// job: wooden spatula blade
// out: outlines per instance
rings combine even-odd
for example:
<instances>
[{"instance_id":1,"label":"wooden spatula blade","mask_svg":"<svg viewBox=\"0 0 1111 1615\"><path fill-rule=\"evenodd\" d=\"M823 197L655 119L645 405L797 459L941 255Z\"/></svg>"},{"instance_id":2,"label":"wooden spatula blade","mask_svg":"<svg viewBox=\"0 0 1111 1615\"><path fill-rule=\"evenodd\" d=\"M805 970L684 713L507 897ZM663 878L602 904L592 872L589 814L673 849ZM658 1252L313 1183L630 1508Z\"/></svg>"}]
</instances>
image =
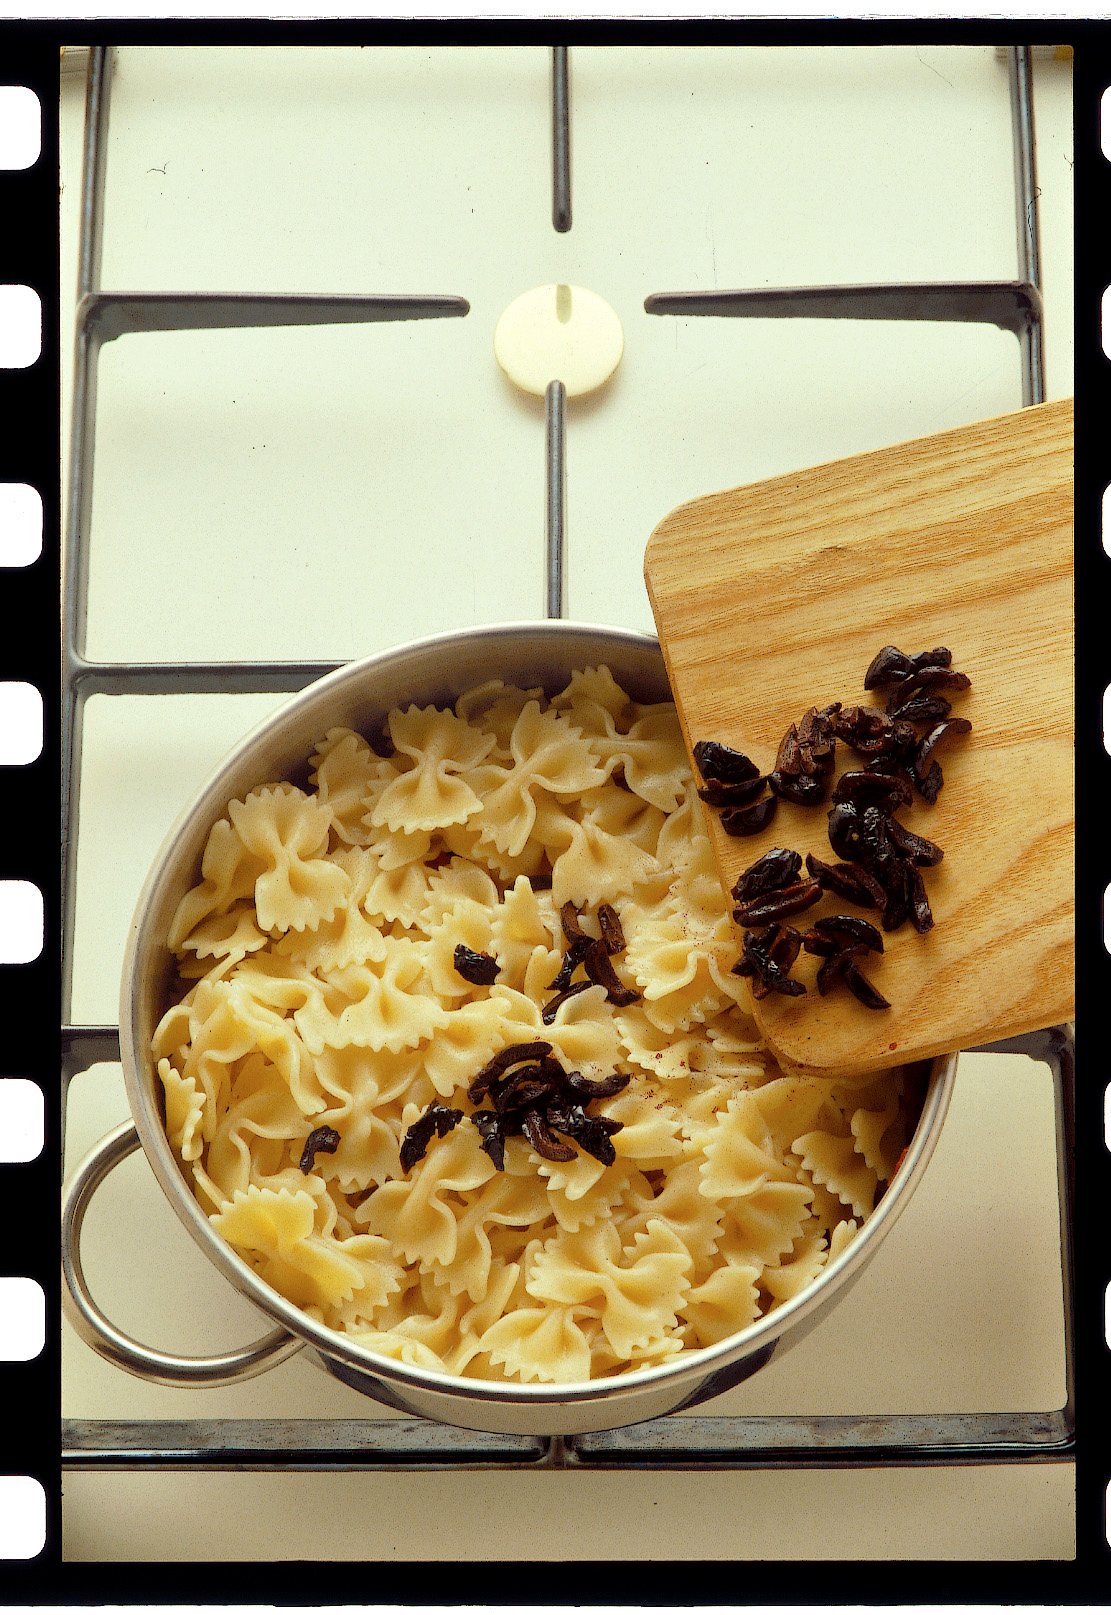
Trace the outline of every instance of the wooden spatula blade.
<instances>
[{"instance_id":1,"label":"wooden spatula blade","mask_svg":"<svg viewBox=\"0 0 1111 1615\"><path fill-rule=\"evenodd\" d=\"M646 553L645 577L688 748L706 738L737 747L768 771L784 732L812 704L883 705L884 693L863 690L864 671L884 643L914 652L945 644L973 687L953 699L953 713L971 719L973 731L938 753L946 781L936 803L899 810L900 821L944 847L944 862L923 873L936 926L923 936L904 924L862 967L893 1007L871 1012L841 988L821 998L813 986L818 960L802 955L794 971L810 989L800 999L771 994L754 1006L761 1030L784 1065L814 1072L873 1069L1058 1023L1074 1014L1072 402L1064 400L701 499L677 508L653 531ZM768 831L730 839L707 808L707 826L725 887L772 845L835 860L827 834L827 803L805 809L782 801ZM828 896L794 923L835 912L877 915ZM837 773L861 761L839 743Z\"/></svg>"}]
</instances>

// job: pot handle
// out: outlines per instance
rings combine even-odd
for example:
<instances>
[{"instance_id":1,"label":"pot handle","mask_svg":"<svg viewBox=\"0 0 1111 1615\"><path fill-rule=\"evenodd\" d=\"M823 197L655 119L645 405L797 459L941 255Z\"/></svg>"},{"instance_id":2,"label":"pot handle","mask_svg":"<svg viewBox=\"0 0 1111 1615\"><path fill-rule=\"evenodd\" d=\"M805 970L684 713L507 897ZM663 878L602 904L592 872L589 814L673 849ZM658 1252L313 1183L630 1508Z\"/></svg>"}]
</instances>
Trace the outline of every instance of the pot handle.
<instances>
[{"instance_id":1,"label":"pot handle","mask_svg":"<svg viewBox=\"0 0 1111 1615\"><path fill-rule=\"evenodd\" d=\"M68 1317L85 1342L111 1363L144 1379L168 1386L223 1386L259 1374L292 1356L305 1342L280 1327L252 1344L222 1354L199 1358L178 1356L142 1345L113 1325L93 1300L84 1277L79 1248L81 1227L92 1195L112 1169L131 1155L140 1144L135 1125L125 1122L104 1137L80 1163L63 1195L61 1225L62 1270L66 1282L62 1297Z\"/></svg>"}]
</instances>

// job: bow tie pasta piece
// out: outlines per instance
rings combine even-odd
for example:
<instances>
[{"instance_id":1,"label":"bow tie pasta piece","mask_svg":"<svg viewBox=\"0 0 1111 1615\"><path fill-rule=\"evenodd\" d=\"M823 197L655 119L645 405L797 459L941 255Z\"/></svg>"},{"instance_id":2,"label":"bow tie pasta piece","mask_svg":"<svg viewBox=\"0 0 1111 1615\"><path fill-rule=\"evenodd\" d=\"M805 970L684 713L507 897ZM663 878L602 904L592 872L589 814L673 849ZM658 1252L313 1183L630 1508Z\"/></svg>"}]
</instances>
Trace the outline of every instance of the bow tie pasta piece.
<instances>
[{"instance_id":1,"label":"bow tie pasta piece","mask_svg":"<svg viewBox=\"0 0 1111 1615\"><path fill-rule=\"evenodd\" d=\"M371 824L410 834L462 823L481 807L481 799L461 775L477 766L489 753L495 741L452 713L429 707L410 706L407 710L395 709L389 714L389 731L404 770L383 789L370 815Z\"/></svg>"},{"instance_id":2,"label":"bow tie pasta piece","mask_svg":"<svg viewBox=\"0 0 1111 1615\"><path fill-rule=\"evenodd\" d=\"M610 900L631 895L658 873L659 866L653 852L640 843L642 838L649 839L653 847L660 827L655 810L647 809L654 817L645 822L640 801L615 787L606 787L603 792L587 793L583 799L583 817L579 822L565 813L549 837L547 848L552 864L552 895L557 907L570 900L582 906L594 901L598 892L605 891Z\"/></svg>"},{"instance_id":3,"label":"bow tie pasta piece","mask_svg":"<svg viewBox=\"0 0 1111 1615\"><path fill-rule=\"evenodd\" d=\"M333 853L333 863L346 874L350 884L347 902L332 917L309 929L289 932L274 945L274 954L301 962L309 971L322 976L351 964L382 962L387 948L380 924L366 917L370 891L378 873L378 862L373 853L359 847L344 847Z\"/></svg>"},{"instance_id":4,"label":"bow tie pasta piece","mask_svg":"<svg viewBox=\"0 0 1111 1615\"><path fill-rule=\"evenodd\" d=\"M426 905L419 918L419 926L428 936L460 900L492 910L496 909L500 899L498 887L487 872L458 857L452 857L446 865L436 868L431 874Z\"/></svg>"},{"instance_id":5,"label":"bow tie pasta piece","mask_svg":"<svg viewBox=\"0 0 1111 1615\"><path fill-rule=\"evenodd\" d=\"M461 896L431 925L428 940L420 945L426 979L431 991L448 1007L485 989L469 980L455 967L455 948L461 945L479 954L491 954L493 937L493 913L491 907Z\"/></svg>"},{"instance_id":6,"label":"bow tie pasta piece","mask_svg":"<svg viewBox=\"0 0 1111 1615\"><path fill-rule=\"evenodd\" d=\"M630 790L665 813L669 813L682 803L690 774L674 707L668 704L648 709L630 728L627 734L616 737L612 745L612 757L623 770L625 782Z\"/></svg>"},{"instance_id":7,"label":"bow tie pasta piece","mask_svg":"<svg viewBox=\"0 0 1111 1615\"><path fill-rule=\"evenodd\" d=\"M184 1161L194 1161L201 1156L204 1145L202 1127L208 1107L206 1097L193 1078L184 1078L164 1056L158 1063L157 1069L165 1094L166 1130L171 1142ZM212 1130L210 1122L209 1137Z\"/></svg>"},{"instance_id":8,"label":"bow tie pasta piece","mask_svg":"<svg viewBox=\"0 0 1111 1615\"><path fill-rule=\"evenodd\" d=\"M813 1282L830 1257L830 1251L821 1235L807 1235L798 1240L787 1257L777 1265L765 1267L760 1275L759 1287L769 1298L769 1310L795 1298Z\"/></svg>"},{"instance_id":9,"label":"bow tie pasta piece","mask_svg":"<svg viewBox=\"0 0 1111 1615\"><path fill-rule=\"evenodd\" d=\"M755 1321L760 1312L760 1296L757 1285L763 1271L761 1265L740 1261L727 1261L725 1265L715 1269L708 1278L688 1292L679 1309L679 1318L685 1324L692 1344L699 1347L715 1345L737 1331L739 1318L743 1325Z\"/></svg>"},{"instance_id":10,"label":"bow tie pasta piece","mask_svg":"<svg viewBox=\"0 0 1111 1615\"><path fill-rule=\"evenodd\" d=\"M448 1267L454 1259L458 1245L459 1219L454 1197L480 1187L495 1174L493 1163L482 1150L474 1129L458 1127L433 1146L406 1179L389 1182L380 1187L358 1211L358 1222L389 1242L390 1249L407 1262ZM407 1126L417 1119L417 1107L408 1107L403 1118Z\"/></svg>"},{"instance_id":11,"label":"bow tie pasta piece","mask_svg":"<svg viewBox=\"0 0 1111 1615\"><path fill-rule=\"evenodd\" d=\"M598 1112L621 1122L621 1131L614 1136L613 1143L619 1161L634 1163L643 1171L667 1168L675 1164L685 1153L681 1130L681 1116L674 1106L659 1098L644 1084L638 1084L599 1104Z\"/></svg>"},{"instance_id":12,"label":"bow tie pasta piece","mask_svg":"<svg viewBox=\"0 0 1111 1615\"><path fill-rule=\"evenodd\" d=\"M783 1076L754 1087L748 1100L758 1111L771 1136L773 1149L780 1159L793 1148L794 1140L815 1127L821 1117L833 1122L836 1118L829 1101L828 1084L825 1080Z\"/></svg>"},{"instance_id":13,"label":"bow tie pasta piece","mask_svg":"<svg viewBox=\"0 0 1111 1615\"><path fill-rule=\"evenodd\" d=\"M524 1042L543 1039L551 1043L554 1055L567 1070L576 1070L593 1080L612 1073L620 1055L620 1043L603 987L595 985L561 1004L551 1024L543 1022L540 1002L499 983L490 990L490 1001L499 1005L508 1033L506 1042Z\"/></svg>"},{"instance_id":14,"label":"bow tie pasta piece","mask_svg":"<svg viewBox=\"0 0 1111 1615\"><path fill-rule=\"evenodd\" d=\"M562 935L558 914L550 891L536 891L526 877L520 876L503 895L492 918L492 946L501 967L499 979L520 991L527 966L538 948L548 959L560 952Z\"/></svg>"},{"instance_id":15,"label":"bow tie pasta piece","mask_svg":"<svg viewBox=\"0 0 1111 1615\"><path fill-rule=\"evenodd\" d=\"M446 851L468 860L489 872L493 878L505 885L509 885L519 877L533 878L541 875L545 868L547 859L546 850L541 840L528 836L519 852L514 855L499 851L492 841L484 838L485 812L466 824L449 827L441 832L441 840Z\"/></svg>"},{"instance_id":16,"label":"bow tie pasta piece","mask_svg":"<svg viewBox=\"0 0 1111 1615\"><path fill-rule=\"evenodd\" d=\"M524 708L531 702L542 700L543 692L540 688L522 689L493 678L463 694L457 701L454 709L457 716L477 728L494 736L494 744L490 756L506 764L512 760L511 739L514 727Z\"/></svg>"},{"instance_id":17,"label":"bow tie pasta piece","mask_svg":"<svg viewBox=\"0 0 1111 1615\"><path fill-rule=\"evenodd\" d=\"M750 1196L769 1182L791 1180L794 1175L775 1150L771 1133L761 1112L755 1093L743 1092L730 1101L703 1136L702 1192L713 1201L727 1201L739 1196Z\"/></svg>"},{"instance_id":18,"label":"bow tie pasta piece","mask_svg":"<svg viewBox=\"0 0 1111 1615\"><path fill-rule=\"evenodd\" d=\"M216 959L236 962L245 956L266 946L270 939L258 926L253 902L236 902L227 910L209 914L192 928L181 944L182 958L181 971L184 976L204 976L210 967L201 961Z\"/></svg>"},{"instance_id":19,"label":"bow tie pasta piece","mask_svg":"<svg viewBox=\"0 0 1111 1615\"><path fill-rule=\"evenodd\" d=\"M499 1004L489 997L462 1004L451 1010L419 1051L423 1069L438 1095L445 1100L464 1090L496 1051L505 1046L507 1040L503 1016Z\"/></svg>"},{"instance_id":20,"label":"bow tie pasta piece","mask_svg":"<svg viewBox=\"0 0 1111 1615\"><path fill-rule=\"evenodd\" d=\"M691 1258L692 1281L703 1277L712 1269L723 1232L723 1210L700 1192L700 1161L694 1157L670 1168L661 1188L655 1193L647 1177L632 1185L623 1231L626 1238L645 1232L652 1221L661 1221L681 1240Z\"/></svg>"},{"instance_id":21,"label":"bow tie pasta piece","mask_svg":"<svg viewBox=\"0 0 1111 1615\"><path fill-rule=\"evenodd\" d=\"M856 1148L880 1181L889 1181L893 1175L899 1156L907 1141L905 1120L895 1096L891 1095L882 1110L859 1109L853 1113L850 1124Z\"/></svg>"},{"instance_id":22,"label":"bow tie pasta piece","mask_svg":"<svg viewBox=\"0 0 1111 1615\"><path fill-rule=\"evenodd\" d=\"M856 1141L851 1135L847 1138L820 1131L814 1131L798 1137L793 1146L806 1172L818 1183L835 1195L859 1218L865 1217L873 1208L878 1181L877 1175L856 1148Z\"/></svg>"},{"instance_id":23,"label":"bow tie pasta piece","mask_svg":"<svg viewBox=\"0 0 1111 1615\"><path fill-rule=\"evenodd\" d=\"M478 1342L479 1350L487 1356L494 1367L503 1367L507 1376L513 1376L524 1382L573 1383L589 1379L591 1372L591 1341L581 1322L586 1309L572 1307L528 1306L508 1312L487 1329Z\"/></svg>"},{"instance_id":24,"label":"bow tie pasta piece","mask_svg":"<svg viewBox=\"0 0 1111 1615\"><path fill-rule=\"evenodd\" d=\"M630 1248L623 1249L617 1229L611 1224L600 1222L575 1234L558 1233L535 1257L525 1287L534 1298L568 1305L585 1304L600 1307L602 1328L617 1356L627 1358L632 1349L646 1347L675 1328L677 1311L689 1284L691 1257L679 1237L662 1222L651 1218L645 1232L634 1237Z\"/></svg>"},{"instance_id":25,"label":"bow tie pasta piece","mask_svg":"<svg viewBox=\"0 0 1111 1615\"><path fill-rule=\"evenodd\" d=\"M574 671L564 690L552 698L552 709L566 713L583 733L596 738L612 738L623 725L623 721L631 711L630 697L620 687L607 667L599 666Z\"/></svg>"},{"instance_id":26,"label":"bow tie pasta piece","mask_svg":"<svg viewBox=\"0 0 1111 1615\"><path fill-rule=\"evenodd\" d=\"M560 1228L573 1233L602 1219L610 1218L628 1194L633 1175L622 1161L605 1167L581 1153L574 1163L552 1163L538 1159L535 1167L529 1161L529 1170L535 1170L546 1183L547 1202ZM599 1169L596 1173L587 1171L582 1165L583 1161Z\"/></svg>"},{"instance_id":27,"label":"bow tie pasta piece","mask_svg":"<svg viewBox=\"0 0 1111 1615\"><path fill-rule=\"evenodd\" d=\"M350 1044L374 1050L397 1051L415 1046L447 1022L448 1012L432 997L419 989L424 965L418 945L403 939L386 939L383 959L363 965L351 965L332 973L327 986L294 1013L294 1020L308 1048L317 1053L324 1047L342 1048Z\"/></svg>"},{"instance_id":28,"label":"bow tie pasta piece","mask_svg":"<svg viewBox=\"0 0 1111 1615\"><path fill-rule=\"evenodd\" d=\"M530 701L523 709L513 729L510 749L514 761L505 780L484 798L482 841L491 843L498 851L516 857L524 849L536 817L535 793L541 788L555 794L580 795L606 780L608 771L595 762L588 742L567 720L542 709L538 701Z\"/></svg>"},{"instance_id":29,"label":"bow tie pasta piece","mask_svg":"<svg viewBox=\"0 0 1111 1615\"><path fill-rule=\"evenodd\" d=\"M339 840L350 845L366 845L369 841L367 822L383 791L397 777L399 770L393 760L378 756L363 737L348 729L335 727L329 731L310 759L313 771L310 778L319 800L332 810L332 827Z\"/></svg>"},{"instance_id":30,"label":"bow tie pasta piece","mask_svg":"<svg viewBox=\"0 0 1111 1615\"><path fill-rule=\"evenodd\" d=\"M254 1187L236 1193L223 1210L211 1219L216 1231L250 1260L262 1278L299 1305L329 1306L350 1298L357 1290L370 1289L384 1298L397 1284L398 1265L390 1259L386 1241L362 1234L349 1241L330 1243L314 1231L316 1204L308 1192Z\"/></svg>"},{"instance_id":31,"label":"bow tie pasta piece","mask_svg":"<svg viewBox=\"0 0 1111 1615\"><path fill-rule=\"evenodd\" d=\"M466 1293L473 1302L481 1302L487 1293L494 1261L489 1229L498 1225L524 1229L543 1224L551 1214L543 1181L534 1174L515 1176L498 1173L470 1196L458 1219L455 1251L450 1262L439 1267L435 1276L454 1294Z\"/></svg>"},{"instance_id":32,"label":"bow tie pasta piece","mask_svg":"<svg viewBox=\"0 0 1111 1615\"><path fill-rule=\"evenodd\" d=\"M771 1265L779 1261L792 1247L803 1232L813 1195L813 1189L807 1184L782 1181L769 1181L752 1193L726 1202L719 1252L727 1260L732 1256L741 1261L756 1261L761 1265Z\"/></svg>"},{"instance_id":33,"label":"bow tie pasta piece","mask_svg":"<svg viewBox=\"0 0 1111 1615\"><path fill-rule=\"evenodd\" d=\"M331 809L292 785L278 785L253 792L243 801L229 804L230 818L246 850L263 863L265 871L255 880L255 904L260 926L266 931L300 930L330 919L351 890L345 872L325 858L332 821Z\"/></svg>"},{"instance_id":34,"label":"bow tie pasta piece","mask_svg":"<svg viewBox=\"0 0 1111 1615\"><path fill-rule=\"evenodd\" d=\"M256 881L267 869L266 860L250 851L229 819L221 819L213 826L207 840L201 863L202 881L181 900L171 924L167 941L171 950L180 951L197 926L211 916L225 914L237 900L255 897Z\"/></svg>"},{"instance_id":35,"label":"bow tie pasta piece","mask_svg":"<svg viewBox=\"0 0 1111 1615\"><path fill-rule=\"evenodd\" d=\"M303 1140L307 1120L272 1065L259 1055L245 1062L233 1085L229 1105L211 1139L207 1159L208 1176L228 1200L238 1191L246 1191L252 1183L276 1176L289 1164L290 1142Z\"/></svg>"}]
</instances>

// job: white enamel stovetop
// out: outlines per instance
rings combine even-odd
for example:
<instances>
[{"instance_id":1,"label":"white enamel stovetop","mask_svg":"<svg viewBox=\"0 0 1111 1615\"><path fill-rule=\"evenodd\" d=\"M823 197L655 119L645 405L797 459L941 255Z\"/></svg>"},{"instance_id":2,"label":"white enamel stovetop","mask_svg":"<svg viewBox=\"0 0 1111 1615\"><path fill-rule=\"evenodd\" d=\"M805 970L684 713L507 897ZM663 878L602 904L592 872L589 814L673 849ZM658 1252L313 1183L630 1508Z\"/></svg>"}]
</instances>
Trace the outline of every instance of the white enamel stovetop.
<instances>
[{"instance_id":1,"label":"white enamel stovetop","mask_svg":"<svg viewBox=\"0 0 1111 1615\"><path fill-rule=\"evenodd\" d=\"M654 290L1015 277L1016 259L1007 69L993 50L968 47L730 49L606 47L573 49L573 230L556 236L550 222L546 49L123 49L112 89L103 279L106 289L436 292L468 297L467 319L377 327L133 337L107 346L100 362L89 652L109 658L350 657L446 627L543 614L543 406L512 394L492 359L493 326L506 303L531 285L567 279L605 295L625 323L625 360L606 392L569 410L569 616L651 628L640 563L650 528L682 499L1019 407L1018 343L993 327L650 318L641 305ZM65 1473L65 1555L73 1560L519 1557L518 1539L485 1530L502 1507L527 1520L530 1559L1070 1558L1075 1524L1069 1464L946 1468L377 1474ZM1053 1118L1048 1071L1018 1056L965 1059L955 1101L927 1179L866 1274L827 1322L708 1412L773 1414L1044 1410L1062 1404L1064 1379ZM124 933L146 865L182 803L232 742L280 697L97 697L87 707L73 1019L114 1023ZM139 1155L111 1177L88 1216L85 1261L93 1291L120 1325L157 1346L199 1354L261 1333L255 1316L191 1244ZM65 1328L62 1411L75 1419L367 1417L365 1400L299 1359L234 1389L198 1392L151 1387L103 1363ZM1071 392L1071 132L1069 63L1039 59L1034 72L1050 398ZM73 1080L66 1123L69 1164L127 1112L119 1070L99 1065ZM74 288L84 84L62 79L63 312Z\"/></svg>"}]
</instances>

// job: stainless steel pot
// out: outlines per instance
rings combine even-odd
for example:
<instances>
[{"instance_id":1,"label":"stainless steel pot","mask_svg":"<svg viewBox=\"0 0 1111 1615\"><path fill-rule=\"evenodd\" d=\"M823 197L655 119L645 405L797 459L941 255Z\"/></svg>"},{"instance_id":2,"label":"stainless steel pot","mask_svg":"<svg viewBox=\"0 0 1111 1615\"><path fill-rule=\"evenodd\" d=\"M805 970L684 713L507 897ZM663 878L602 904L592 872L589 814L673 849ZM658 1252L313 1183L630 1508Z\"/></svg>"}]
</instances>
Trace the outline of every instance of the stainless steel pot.
<instances>
[{"instance_id":1,"label":"stainless steel pot","mask_svg":"<svg viewBox=\"0 0 1111 1615\"><path fill-rule=\"evenodd\" d=\"M637 700L654 701L670 698L660 647L654 638L621 630L562 622L508 624L435 636L348 665L303 691L241 742L182 815L164 843L138 900L124 963L120 1010L121 1057L134 1124L124 1124L99 1143L79 1167L64 1192L62 1235L66 1306L73 1325L93 1348L125 1370L164 1384L224 1384L260 1372L304 1348L333 1375L378 1401L411 1414L480 1430L525 1435L569 1434L614 1428L689 1407L745 1379L781 1349L801 1338L860 1274L914 1191L936 1144L952 1091L958 1056L948 1055L931 1062L922 1117L904 1159L877 1207L854 1242L802 1294L725 1341L671 1365L647 1368L612 1379L557 1386L502 1384L442 1375L382 1358L314 1321L271 1288L214 1233L165 1134L150 1040L163 1010L172 963L164 942L180 898L196 881L208 831L230 801L264 781L300 774L315 742L333 725L369 730L396 704L450 703L463 691L492 677L556 692L575 668L604 662ZM119 1331L94 1304L81 1270L79 1231L91 1195L110 1170L141 1144L160 1185L189 1232L226 1277L278 1326L251 1346L209 1358L185 1358L147 1348Z\"/></svg>"}]
</instances>

